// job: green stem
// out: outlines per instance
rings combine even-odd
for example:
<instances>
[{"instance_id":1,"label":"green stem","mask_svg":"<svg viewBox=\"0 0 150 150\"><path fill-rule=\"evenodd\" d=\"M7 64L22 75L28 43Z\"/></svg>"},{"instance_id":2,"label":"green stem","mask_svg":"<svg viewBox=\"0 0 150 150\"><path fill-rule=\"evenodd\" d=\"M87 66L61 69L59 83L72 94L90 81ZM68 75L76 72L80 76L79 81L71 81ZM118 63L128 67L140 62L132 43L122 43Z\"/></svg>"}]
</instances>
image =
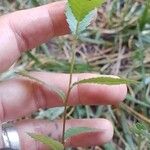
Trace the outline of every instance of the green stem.
<instances>
[{"instance_id":1,"label":"green stem","mask_svg":"<svg viewBox=\"0 0 150 150\"><path fill-rule=\"evenodd\" d=\"M71 60L70 73L69 82L68 89L66 97L64 104L65 109L64 107L63 123L63 127L62 138L62 143L64 146L65 142L65 135L66 121L67 117L66 119L67 115L67 106L69 98L70 93L72 88L72 79L74 67L75 61L75 44L73 45L72 56Z\"/></svg>"}]
</instances>

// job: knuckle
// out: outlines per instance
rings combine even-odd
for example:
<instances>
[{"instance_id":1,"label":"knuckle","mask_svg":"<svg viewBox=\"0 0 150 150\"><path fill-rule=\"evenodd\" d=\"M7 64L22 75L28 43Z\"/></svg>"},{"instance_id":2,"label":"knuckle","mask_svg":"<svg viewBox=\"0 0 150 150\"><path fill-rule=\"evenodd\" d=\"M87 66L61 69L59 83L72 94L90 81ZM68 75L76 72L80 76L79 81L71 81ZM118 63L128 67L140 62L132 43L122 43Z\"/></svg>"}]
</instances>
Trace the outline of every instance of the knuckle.
<instances>
[{"instance_id":1,"label":"knuckle","mask_svg":"<svg viewBox=\"0 0 150 150\"><path fill-rule=\"evenodd\" d=\"M32 82L31 86L32 85L33 92L32 93L34 103L37 110L41 108L46 108L47 106L46 98L44 90L45 89L41 86L43 85L37 84L39 83Z\"/></svg>"},{"instance_id":2,"label":"knuckle","mask_svg":"<svg viewBox=\"0 0 150 150\"><path fill-rule=\"evenodd\" d=\"M13 18L14 13L13 13L9 15L8 16L8 24L10 29L14 35L14 37L15 37L19 52L22 53L24 49L25 50L29 48L29 42L27 37L26 39L26 37L22 31L21 31L19 27L17 27L15 23L12 18Z\"/></svg>"}]
</instances>

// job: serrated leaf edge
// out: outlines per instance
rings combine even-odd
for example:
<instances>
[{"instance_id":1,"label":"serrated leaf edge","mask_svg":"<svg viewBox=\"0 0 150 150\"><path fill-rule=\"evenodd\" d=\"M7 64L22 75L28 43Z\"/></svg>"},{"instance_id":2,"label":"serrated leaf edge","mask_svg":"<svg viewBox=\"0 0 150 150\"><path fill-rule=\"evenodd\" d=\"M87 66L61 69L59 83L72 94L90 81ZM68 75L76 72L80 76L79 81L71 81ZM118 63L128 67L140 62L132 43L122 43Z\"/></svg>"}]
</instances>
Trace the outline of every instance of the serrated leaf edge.
<instances>
[{"instance_id":1,"label":"serrated leaf edge","mask_svg":"<svg viewBox=\"0 0 150 150\"><path fill-rule=\"evenodd\" d=\"M133 80L121 78L107 77L102 76L100 77L96 77L85 79L79 81L74 83L73 86L77 85L78 84L84 84L89 83L107 85L113 85L128 84L132 84L130 83L135 84L139 83L138 82ZM100 81L95 81L97 80L102 80ZM111 80L112 81L107 81L107 80Z\"/></svg>"},{"instance_id":2,"label":"serrated leaf edge","mask_svg":"<svg viewBox=\"0 0 150 150\"><path fill-rule=\"evenodd\" d=\"M73 128L69 128L65 133L65 139L66 139L76 136L86 133L97 132L99 132L99 130L95 128L83 127L75 127ZM83 131L80 131L80 132L68 135L70 131L71 133L71 130L77 130L78 129L83 129Z\"/></svg>"}]
</instances>

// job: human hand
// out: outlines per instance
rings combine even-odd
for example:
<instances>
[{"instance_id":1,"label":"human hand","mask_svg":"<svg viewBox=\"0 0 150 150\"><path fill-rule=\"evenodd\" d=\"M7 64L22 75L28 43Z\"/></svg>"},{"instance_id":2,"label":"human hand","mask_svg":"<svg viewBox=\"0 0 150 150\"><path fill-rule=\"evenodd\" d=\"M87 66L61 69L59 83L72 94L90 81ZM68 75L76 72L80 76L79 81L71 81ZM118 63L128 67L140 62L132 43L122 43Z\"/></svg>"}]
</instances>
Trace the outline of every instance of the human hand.
<instances>
[{"instance_id":1,"label":"human hand","mask_svg":"<svg viewBox=\"0 0 150 150\"><path fill-rule=\"evenodd\" d=\"M9 68L21 55L21 53L26 51L42 43L55 36L63 35L69 32L68 26L65 20L64 10L65 8L65 2L57 2L51 4L28 10L19 11L14 13L3 16L0 19L0 72L2 72ZM26 116L36 111L40 108L49 108L63 105L58 96L39 85L23 78L17 77L0 83L0 117L1 123L16 119L21 117ZM86 105L110 105L117 104L125 98L127 90L126 85L119 85L113 86L101 85L101 86L85 84L87 85L79 85L73 89L69 98L69 105L77 105L81 104ZM40 133L46 135L52 136L54 138L58 139L61 137L62 129L62 121L58 121L50 122L42 120L26 120L24 121L18 122L15 124L20 140L21 149L25 150L29 149L34 150L47 149L44 145L36 142L27 135L27 132L36 133ZM113 133L113 129L112 125L108 120L102 119L73 119L67 121L67 128L80 126L96 128L99 129L99 133L87 133L83 135L72 138L67 142L67 145L76 147L79 146L89 146L100 145L105 143L112 139ZM61 74L42 72L31 72L30 74L36 78L45 82L48 84L54 84L65 92L67 91L67 85L69 79L69 75L65 74ZM96 75L88 74L76 74L72 77L74 82L81 79L90 77ZM4 143L2 137L2 132L0 132L0 148L3 148Z\"/></svg>"}]
</instances>

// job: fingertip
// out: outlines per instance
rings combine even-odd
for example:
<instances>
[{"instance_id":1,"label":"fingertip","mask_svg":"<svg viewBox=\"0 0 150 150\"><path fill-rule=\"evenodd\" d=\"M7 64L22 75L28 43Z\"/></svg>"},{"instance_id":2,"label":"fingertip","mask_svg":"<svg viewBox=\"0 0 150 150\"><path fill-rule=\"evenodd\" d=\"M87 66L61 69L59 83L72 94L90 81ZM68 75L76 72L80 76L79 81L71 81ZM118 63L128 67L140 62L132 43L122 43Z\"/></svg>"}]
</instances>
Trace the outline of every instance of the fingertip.
<instances>
[{"instance_id":1,"label":"fingertip","mask_svg":"<svg viewBox=\"0 0 150 150\"><path fill-rule=\"evenodd\" d=\"M84 133L76 136L70 137L72 138L67 139L66 144L66 146L77 147L79 146L84 147L94 146L98 145L102 145L110 141L111 141L114 132L112 124L109 120L103 119L93 119L89 120L86 120L87 124L90 128L94 128L98 130L95 132L90 132Z\"/></svg>"},{"instance_id":2,"label":"fingertip","mask_svg":"<svg viewBox=\"0 0 150 150\"><path fill-rule=\"evenodd\" d=\"M79 86L78 84L79 97L80 103L84 104L93 105L97 105L102 104L106 105L109 104L113 105L117 104L121 102L125 99L127 92L127 86L125 84L115 85L97 84L80 84ZM98 77L102 75L95 74L91 74L87 73L89 74L84 74L78 75L79 80L81 80L89 78ZM108 77L118 78L117 76L103 75L101 76Z\"/></svg>"},{"instance_id":3,"label":"fingertip","mask_svg":"<svg viewBox=\"0 0 150 150\"><path fill-rule=\"evenodd\" d=\"M103 132L101 132L101 135L99 141L100 141L100 145L104 144L112 140L114 132L114 129L112 124L109 120L105 119L98 119L97 122L97 129L98 127L101 131L102 129L102 124L103 126Z\"/></svg>"},{"instance_id":4,"label":"fingertip","mask_svg":"<svg viewBox=\"0 0 150 150\"><path fill-rule=\"evenodd\" d=\"M118 103L123 101L125 98L127 94L127 85L123 84L125 85L119 85L118 88L118 102L117 100Z\"/></svg>"},{"instance_id":5,"label":"fingertip","mask_svg":"<svg viewBox=\"0 0 150 150\"><path fill-rule=\"evenodd\" d=\"M116 85L108 87L108 88L112 88L109 90L109 94L107 95L111 98L109 98L111 102L110 103L110 104L115 105L116 105L123 101L125 98L127 94L127 86L124 84L120 84L122 85Z\"/></svg>"}]
</instances>

